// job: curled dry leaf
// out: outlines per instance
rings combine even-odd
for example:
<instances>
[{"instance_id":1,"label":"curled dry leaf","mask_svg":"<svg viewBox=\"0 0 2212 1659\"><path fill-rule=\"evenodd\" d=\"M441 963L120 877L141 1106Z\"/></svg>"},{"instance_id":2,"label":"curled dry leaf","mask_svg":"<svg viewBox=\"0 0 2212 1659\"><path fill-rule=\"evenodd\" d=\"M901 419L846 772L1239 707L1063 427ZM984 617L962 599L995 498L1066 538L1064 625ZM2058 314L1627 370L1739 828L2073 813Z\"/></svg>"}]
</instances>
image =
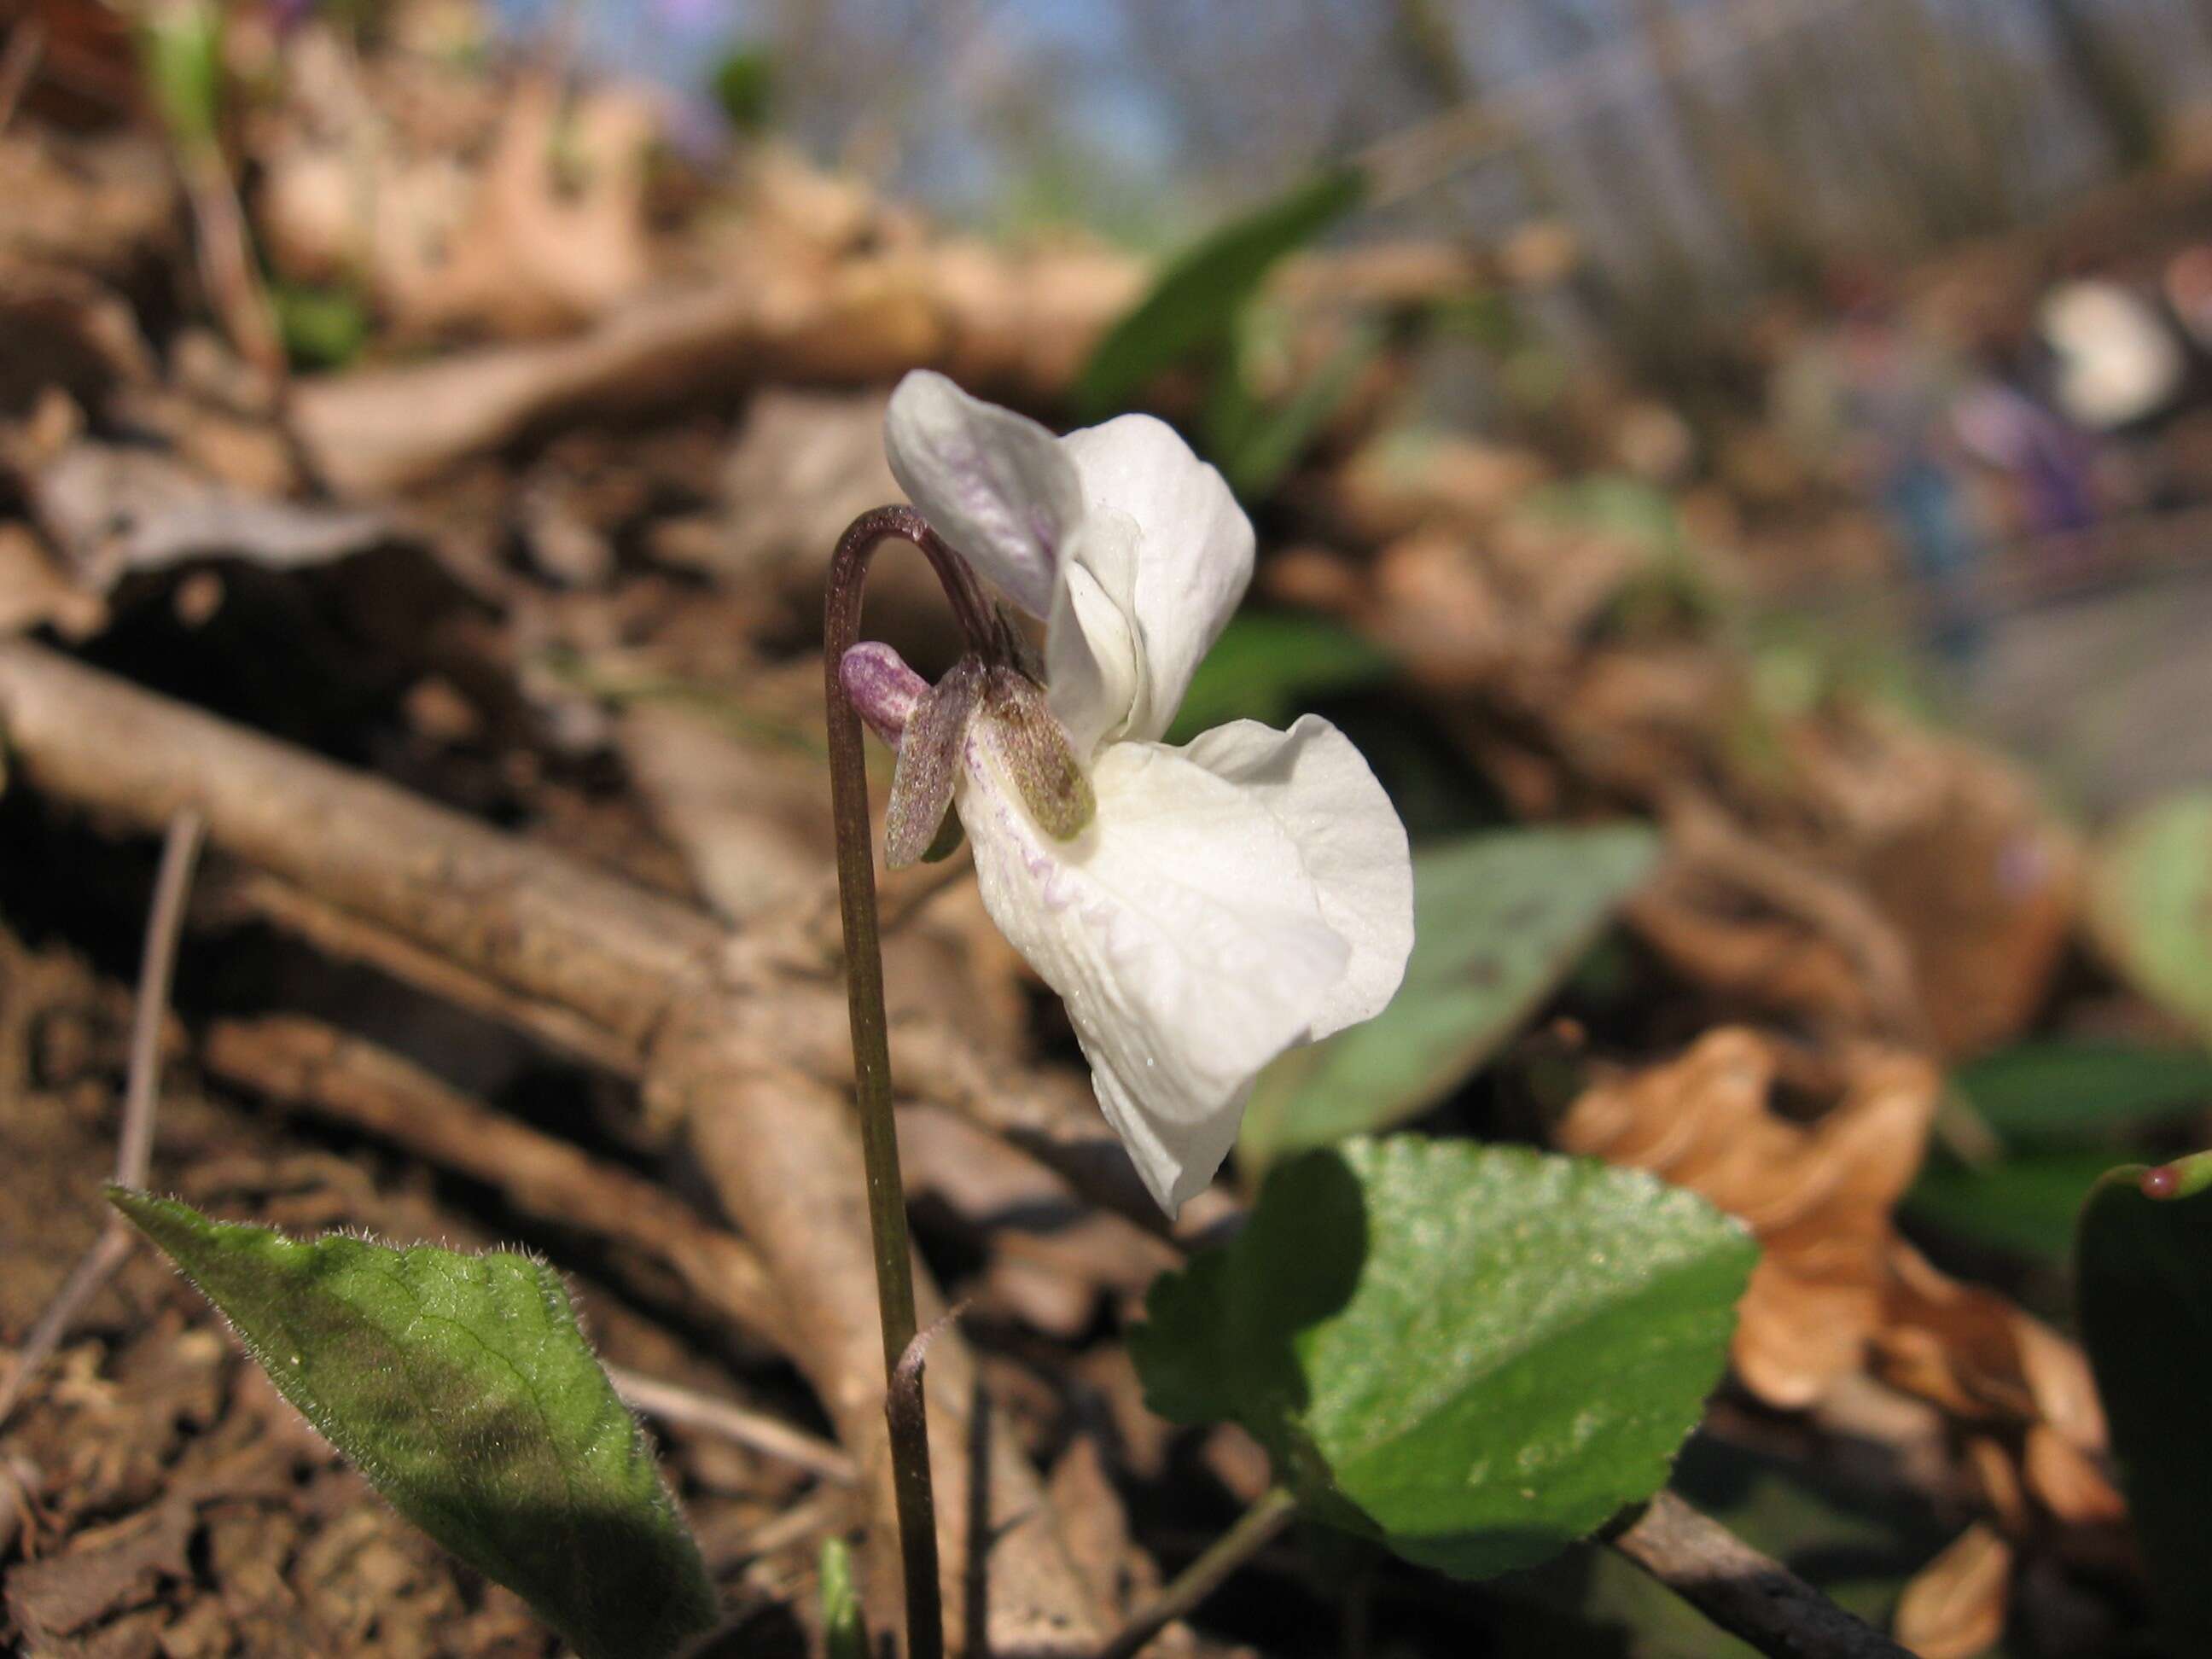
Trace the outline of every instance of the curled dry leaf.
<instances>
[{"instance_id":1,"label":"curled dry leaf","mask_svg":"<svg viewBox=\"0 0 2212 1659\"><path fill-rule=\"evenodd\" d=\"M1939 1086L1934 1069L1913 1056L1882 1052L1864 1060L1845 1099L1813 1127L1799 1127L1772 1114L1768 1103L1778 1062L1773 1047L1753 1031L1729 1028L1710 1034L1678 1060L1591 1087L1577 1101L1556 1133L1562 1148L1654 1171L1744 1219L1759 1237L1763 1251L1743 1307L1732 1358L1748 1387L1772 1404L1795 1407L1814 1404L1837 1378L1863 1367L1865 1345L1881 1322L1891 1208L1917 1171Z\"/></svg>"},{"instance_id":2,"label":"curled dry leaf","mask_svg":"<svg viewBox=\"0 0 2212 1659\"><path fill-rule=\"evenodd\" d=\"M1920 750L1928 785L1905 811L1861 842L1855 871L1869 899L1905 939L1931 1036L1946 1054L1972 1054L1996 1046L2026 1028L2046 994L2079 908L2082 859L2077 839L2045 811L2027 776L2013 765L1968 745L1898 725L1877 763L1900 774L1911 770L1899 751Z\"/></svg>"},{"instance_id":3,"label":"curled dry leaf","mask_svg":"<svg viewBox=\"0 0 2212 1659\"><path fill-rule=\"evenodd\" d=\"M1850 1052L1842 1099L1809 1127L1782 1119L1769 1103L1781 1060L1772 1042L1742 1028L1712 1031L1677 1060L1593 1085L1573 1104L1555 1133L1562 1147L1649 1170L1700 1194L1753 1226L1764 1252L1742 1306L1732 1358L1746 1387L1772 1405L1796 1409L1819 1402L1844 1379L1862 1371L2000 1437L2013 1457L2025 1456L2028 1489L2061 1519L2081 1523L2109 1518L2118 1500L2090 1456L2104 1449L2105 1421L2080 1349L1996 1293L1948 1279L1896 1235L1890 1212L1919 1168L1941 1082L1924 1058L1875 1047ZM2078 1456L2044 1444L2039 1431Z\"/></svg>"},{"instance_id":4,"label":"curled dry leaf","mask_svg":"<svg viewBox=\"0 0 2212 1659\"><path fill-rule=\"evenodd\" d=\"M2014 1553L2011 1544L1988 1526L1978 1523L1966 1530L1909 1583L1900 1600L1894 1623L1896 1639L1923 1659L1970 1659L1990 1648L2004 1632Z\"/></svg>"}]
</instances>

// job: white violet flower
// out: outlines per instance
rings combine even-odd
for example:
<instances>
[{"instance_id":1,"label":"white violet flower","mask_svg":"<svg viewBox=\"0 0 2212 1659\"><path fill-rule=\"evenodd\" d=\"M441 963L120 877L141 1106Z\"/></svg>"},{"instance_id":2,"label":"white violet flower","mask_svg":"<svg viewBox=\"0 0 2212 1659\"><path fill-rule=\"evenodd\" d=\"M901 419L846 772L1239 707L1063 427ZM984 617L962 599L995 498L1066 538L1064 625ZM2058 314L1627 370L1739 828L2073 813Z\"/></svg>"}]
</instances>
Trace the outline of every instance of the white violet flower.
<instances>
[{"instance_id":1,"label":"white violet flower","mask_svg":"<svg viewBox=\"0 0 2212 1659\"><path fill-rule=\"evenodd\" d=\"M981 897L994 922L1064 1000L1103 1109L1152 1194L1170 1215L1209 1182L1231 1148L1255 1076L1279 1054L1374 1016L1398 989L1413 936L1411 866L1406 830L1358 750L1328 721L1308 714L1285 732L1237 720L1176 748L1161 743L1198 665L1243 597L1254 568L1254 531L1223 479L1161 421L1135 414L1057 438L1031 420L969 397L941 374L915 371L901 382L887 410L884 440L892 471L936 533L1021 608L1047 623L1043 684L1010 627L996 663L970 654L933 689L883 644L856 645L840 663L842 681L869 725L901 751L887 831L890 863L910 863L939 836L949 804L971 841Z\"/></svg>"}]
</instances>

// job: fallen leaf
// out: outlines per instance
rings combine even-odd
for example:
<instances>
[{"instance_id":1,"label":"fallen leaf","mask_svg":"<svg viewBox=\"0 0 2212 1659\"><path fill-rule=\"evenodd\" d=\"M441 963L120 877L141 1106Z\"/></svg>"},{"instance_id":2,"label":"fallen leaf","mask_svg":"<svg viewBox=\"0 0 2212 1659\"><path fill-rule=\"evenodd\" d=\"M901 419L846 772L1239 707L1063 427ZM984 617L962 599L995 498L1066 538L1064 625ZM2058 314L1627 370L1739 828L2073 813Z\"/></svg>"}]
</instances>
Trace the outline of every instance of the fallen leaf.
<instances>
[{"instance_id":1,"label":"fallen leaf","mask_svg":"<svg viewBox=\"0 0 2212 1659\"><path fill-rule=\"evenodd\" d=\"M1772 1404L1797 1408L1814 1403L1837 1378L1863 1366L1865 1346L1879 1322L1892 1207L1917 1170L1936 1101L1938 1077L1923 1060L1891 1051L1865 1058L1845 1098L1811 1128L1781 1120L1768 1109L1778 1062L1771 1045L1748 1030L1724 1029L1710 1034L1677 1060L1593 1086L1577 1101L1555 1133L1561 1148L1650 1170L1699 1194L1750 1224L1763 1246L1735 1340L1734 1358L1748 1387Z\"/></svg>"},{"instance_id":2,"label":"fallen leaf","mask_svg":"<svg viewBox=\"0 0 2212 1659\"><path fill-rule=\"evenodd\" d=\"M1978 1523L1966 1531L1911 1581L1900 1600L1894 1623L1895 1638L1923 1659L1971 1659L1995 1644L2003 1632L2009 1599L2009 1584L2014 1557L2013 1547L1990 1528Z\"/></svg>"},{"instance_id":3,"label":"fallen leaf","mask_svg":"<svg viewBox=\"0 0 2212 1659\"><path fill-rule=\"evenodd\" d=\"M1975 1426L2013 1465L2026 1461L2027 1487L2062 1519L2099 1520L2115 1501L2092 1457L2055 1450L2039 1438L2051 1435L2074 1454L2101 1453L2106 1426L2081 1350L1995 1292L1948 1279L1897 1236L1891 1214L1921 1163L1941 1079L1928 1060L1905 1051L1868 1046L1849 1050L1842 1097L1809 1126L1783 1119L1770 1103L1781 1059L1773 1042L1744 1029L1711 1031L1678 1059L1594 1085L1572 1105L1554 1132L1561 1147L1651 1170L1700 1194L1751 1224L1763 1249L1740 1312L1732 1358L1745 1386L1771 1406L1808 1408L1862 1374L1939 1407L1957 1423ZM2009 1466L1989 1488L1994 1496L2020 1483L2021 1470Z\"/></svg>"},{"instance_id":4,"label":"fallen leaf","mask_svg":"<svg viewBox=\"0 0 2212 1659\"><path fill-rule=\"evenodd\" d=\"M68 1553L15 1565L6 1576L6 1595L11 1615L37 1640L71 1635L109 1614L144 1600L159 1577L183 1578L191 1574L186 1552L198 1525L191 1504L173 1498L113 1526L81 1534Z\"/></svg>"}]
</instances>

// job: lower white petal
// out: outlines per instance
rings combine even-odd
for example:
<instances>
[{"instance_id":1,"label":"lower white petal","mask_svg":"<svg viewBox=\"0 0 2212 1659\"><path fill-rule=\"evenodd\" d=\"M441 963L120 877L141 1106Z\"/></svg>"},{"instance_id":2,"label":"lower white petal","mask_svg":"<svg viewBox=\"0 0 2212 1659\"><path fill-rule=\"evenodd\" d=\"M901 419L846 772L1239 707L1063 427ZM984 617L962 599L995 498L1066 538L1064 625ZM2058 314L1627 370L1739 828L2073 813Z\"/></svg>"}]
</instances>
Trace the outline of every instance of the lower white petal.
<instances>
[{"instance_id":1,"label":"lower white petal","mask_svg":"<svg viewBox=\"0 0 2212 1659\"><path fill-rule=\"evenodd\" d=\"M1352 948L1346 971L1325 1002L1309 1036L1315 1041L1372 1017L1388 1005L1401 982L1414 936L1412 871L1407 833L1389 799L1358 749L1329 721L1310 714L1283 733L1249 720L1234 722L1204 732L1179 752L1246 792L1263 805L1298 848L1325 921Z\"/></svg>"},{"instance_id":2,"label":"lower white petal","mask_svg":"<svg viewBox=\"0 0 2212 1659\"><path fill-rule=\"evenodd\" d=\"M1267 1061L1306 1036L1346 972L1352 950L1325 919L1301 851L1262 799L1175 750L1151 744L1107 744L1091 772L1098 806L1094 822L1073 841L1054 842L1036 826L1006 776L986 720L975 723L957 803L974 848L981 894L996 924L1064 1000L1104 1108L1155 1198L1171 1213L1209 1182L1231 1144L1250 1081Z\"/></svg>"}]
</instances>

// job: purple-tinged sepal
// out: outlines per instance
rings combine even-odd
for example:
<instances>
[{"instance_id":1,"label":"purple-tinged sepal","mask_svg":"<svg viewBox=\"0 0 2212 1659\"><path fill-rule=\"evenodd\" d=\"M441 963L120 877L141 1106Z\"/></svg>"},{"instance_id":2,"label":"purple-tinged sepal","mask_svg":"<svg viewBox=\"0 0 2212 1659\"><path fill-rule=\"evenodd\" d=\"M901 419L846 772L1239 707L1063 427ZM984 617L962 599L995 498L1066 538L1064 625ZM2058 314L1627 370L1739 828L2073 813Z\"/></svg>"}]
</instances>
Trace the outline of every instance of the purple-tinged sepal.
<instances>
[{"instance_id":1,"label":"purple-tinged sepal","mask_svg":"<svg viewBox=\"0 0 2212 1659\"><path fill-rule=\"evenodd\" d=\"M1012 779L1035 822L1055 840L1070 841L1089 825L1096 816L1097 802L1091 783L1078 763L1063 727L1049 708L1044 689L1018 669L1004 665L991 666L982 697L983 719L988 723Z\"/></svg>"}]
</instances>

